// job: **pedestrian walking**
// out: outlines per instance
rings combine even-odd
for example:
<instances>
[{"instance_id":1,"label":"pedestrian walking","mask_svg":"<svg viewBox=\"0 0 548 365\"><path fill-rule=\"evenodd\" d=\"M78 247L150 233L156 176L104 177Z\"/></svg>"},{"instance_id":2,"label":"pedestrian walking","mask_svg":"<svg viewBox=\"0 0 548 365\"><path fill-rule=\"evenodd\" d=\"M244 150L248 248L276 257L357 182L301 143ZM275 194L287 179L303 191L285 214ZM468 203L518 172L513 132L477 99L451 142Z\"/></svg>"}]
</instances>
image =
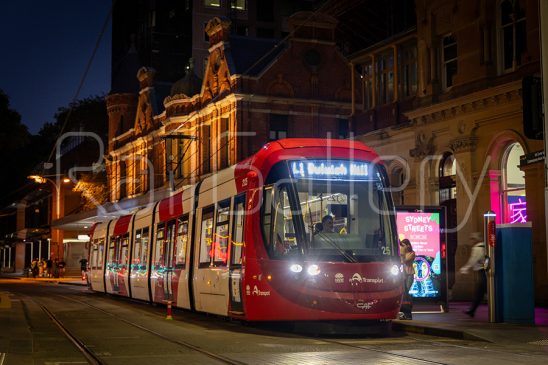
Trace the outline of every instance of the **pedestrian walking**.
<instances>
[{"instance_id":1,"label":"pedestrian walking","mask_svg":"<svg viewBox=\"0 0 548 365\"><path fill-rule=\"evenodd\" d=\"M57 262L58 272L58 274L60 278L64 277L65 268L66 264L63 260Z\"/></svg>"},{"instance_id":2,"label":"pedestrian walking","mask_svg":"<svg viewBox=\"0 0 548 365\"><path fill-rule=\"evenodd\" d=\"M470 256L466 264L460 268L460 272L463 274L467 274L472 269L474 273L474 280L475 284L474 293L474 297L470 308L466 311L464 313L473 318L477 309L477 308L482 301L485 295L487 287L487 281L485 263L486 259L485 248L485 243L484 243L480 232L475 232L470 235L470 242L472 245Z\"/></svg>"},{"instance_id":3,"label":"pedestrian walking","mask_svg":"<svg viewBox=\"0 0 548 365\"><path fill-rule=\"evenodd\" d=\"M37 278L36 277L39 273L39 269L38 265L39 263L38 258L35 258L31 263L31 269L33 278Z\"/></svg>"},{"instance_id":4,"label":"pedestrian walking","mask_svg":"<svg viewBox=\"0 0 548 365\"><path fill-rule=\"evenodd\" d=\"M86 258L82 257L81 261L80 259L79 262L81 267L81 271L82 277L84 280L86 273L87 269L87 265L88 261Z\"/></svg>"},{"instance_id":5,"label":"pedestrian walking","mask_svg":"<svg viewBox=\"0 0 548 365\"><path fill-rule=\"evenodd\" d=\"M400 258L403 269L403 290L402 303L400 308L399 319L412 320L412 297L409 292L412 286L414 279L415 271L413 263L416 255L409 240L404 238L400 243Z\"/></svg>"},{"instance_id":6,"label":"pedestrian walking","mask_svg":"<svg viewBox=\"0 0 548 365\"><path fill-rule=\"evenodd\" d=\"M53 264L53 260L52 262L51 258L48 258L48 260L46 260L46 263L47 277L51 278L53 275L52 268Z\"/></svg>"}]
</instances>

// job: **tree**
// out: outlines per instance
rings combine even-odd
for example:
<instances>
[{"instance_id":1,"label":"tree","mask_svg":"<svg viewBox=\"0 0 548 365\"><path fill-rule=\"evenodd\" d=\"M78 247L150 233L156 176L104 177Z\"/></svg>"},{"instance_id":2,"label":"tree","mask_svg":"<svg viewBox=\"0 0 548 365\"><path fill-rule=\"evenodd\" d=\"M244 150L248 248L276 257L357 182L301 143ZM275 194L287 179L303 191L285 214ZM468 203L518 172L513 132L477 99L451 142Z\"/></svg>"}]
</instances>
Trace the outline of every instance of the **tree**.
<instances>
[{"instance_id":1,"label":"tree","mask_svg":"<svg viewBox=\"0 0 548 365\"><path fill-rule=\"evenodd\" d=\"M0 206L4 206L18 197L13 195L23 186L25 186L27 173L36 163L36 159L32 150L31 146L32 137L25 125L21 123L21 115L16 111L10 108L9 97L0 89L0 160L2 172L0 179Z\"/></svg>"}]
</instances>

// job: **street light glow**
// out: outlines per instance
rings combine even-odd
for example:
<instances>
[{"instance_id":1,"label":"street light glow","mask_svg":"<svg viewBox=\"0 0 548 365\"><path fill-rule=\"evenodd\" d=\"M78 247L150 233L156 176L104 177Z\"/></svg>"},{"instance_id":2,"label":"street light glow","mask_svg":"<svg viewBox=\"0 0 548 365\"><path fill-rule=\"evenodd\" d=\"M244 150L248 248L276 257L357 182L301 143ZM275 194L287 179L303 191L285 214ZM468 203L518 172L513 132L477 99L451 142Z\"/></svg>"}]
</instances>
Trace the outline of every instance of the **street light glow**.
<instances>
[{"instance_id":1,"label":"street light glow","mask_svg":"<svg viewBox=\"0 0 548 365\"><path fill-rule=\"evenodd\" d=\"M43 177L38 175L31 175L26 178L33 180L37 183L41 184L45 184L46 182L46 178Z\"/></svg>"}]
</instances>

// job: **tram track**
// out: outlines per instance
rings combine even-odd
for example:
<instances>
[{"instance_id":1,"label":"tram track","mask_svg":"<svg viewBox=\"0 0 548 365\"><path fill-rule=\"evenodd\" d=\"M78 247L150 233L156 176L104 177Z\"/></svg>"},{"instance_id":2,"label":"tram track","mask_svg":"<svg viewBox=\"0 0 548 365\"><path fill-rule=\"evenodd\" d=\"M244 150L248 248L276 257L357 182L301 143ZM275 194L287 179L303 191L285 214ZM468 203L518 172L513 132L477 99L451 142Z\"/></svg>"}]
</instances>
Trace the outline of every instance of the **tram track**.
<instances>
[{"instance_id":1,"label":"tram track","mask_svg":"<svg viewBox=\"0 0 548 365\"><path fill-rule=\"evenodd\" d=\"M88 303L76 299L71 297L63 296L65 299L82 304L132 326L140 329L172 343L183 346L203 354L227 364L243 365L245 363L231 359L221 355L210 352L188 342L173 339L163 335L155 331L120 317L103 309ZM382 354L390 356L406 362L413 361L426 364L449 365L449 363L442 362L425 359L407 355L398 354L390 351L386 351L368 346L359 346L333 340L321 339L325 343L352 348L354 350L368 351ZM310 337L303 336L303 338L308 338ZM316 342L319 338L315 338Z\"/></svg>"},{"instance_id":2,"label":"tram track","mask_svg":"<svg viewBox=\"0 0 548 365\"><path fill-rule=\"evenodd\" d=\"M341 348L348 348L350 353L363 352L363 357L375 357L372 353L383 356L384 360L391 361L395 363L448 365L456 362L446 359L442 360L427 358L431 355L422 356L416 353L401 353L412 347L412 343L420 343L430 348L436 347L455 348L477 352L479 357L492 353L507 354L512 356L519 355L523 359L525 355L505 351L495 348L486 348L471 346L461 343L449 343L445 341L439 341L412 336L405 336L406 341L401 342L405 338L400 338L400 343L410 343L397 350L391 349L383 349L384 345L394 346L398 341L391 343L391 339L373 339L373 342L382 343L378 346L369 344L367 339L356 338L349 341L354 343L349 343L344 340L325 338L294 333L287 333L288 336L280 335L280 331L264 330L266 335L273 335L279 338L293 337L307 339L311 339L315 342L335 346L331 351L344 353ZM103 308L84 298L77 298L65 295L55 295L65 303L72 302L80 306L91 309L103 315L152 335L162 340L198 353L222 364L248 364L255 363L244 356L244 361L234 360L239 356L225 356L215 352L201 347L197 344L167 336L160 331L152 329L145 322L138 323L134 320L125 319L129 317L115 313L111 310ZM55 304L42 305L38 305L63 333L86 358L90 364L104 364L108 362L109 358L100 358L104 354L93 350L92 346L88 346L71 331L69 323L63 324L61 319L47 307ZM281 353L298 355L299 351L289 349ZM159 319L163 316L158 312L152 312L154 317ZM269 356L268 354L261 355L258 351L258 357ZM150 310L144 310L143 313L151 314Z\"/></svg>"},{"instance_id":3,"label":"tram track","mask_svg":"<svg viewBox=\"0 0 548 365\"><path fill-rule=\"evenodd\" d=\"M217 361L222 364L235 365L246 365L244 363L204 349L189 342L171 338L156 331L123 318L115 314L109 312L92 304L66 296L61 295L62 298L88 307L100 312L128 325L153 335L166 341L206 356ZM58 328L63 333L86 358L90 364L97 365L107 364L101 357L97 355L84 343L59 320L56 315L49 310L44 304L38 304L41 308Z\"/></svg>"}]
</instances>

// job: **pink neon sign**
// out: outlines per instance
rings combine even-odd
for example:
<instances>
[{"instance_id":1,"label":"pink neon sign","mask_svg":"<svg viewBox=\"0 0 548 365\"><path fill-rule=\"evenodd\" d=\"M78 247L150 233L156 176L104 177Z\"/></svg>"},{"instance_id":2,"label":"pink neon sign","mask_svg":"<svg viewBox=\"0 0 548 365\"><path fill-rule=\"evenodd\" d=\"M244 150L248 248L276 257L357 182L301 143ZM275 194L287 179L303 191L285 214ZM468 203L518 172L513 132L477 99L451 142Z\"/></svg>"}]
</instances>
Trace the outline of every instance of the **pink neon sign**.
<instances>
[{"instance_id":1,"label":"pink neon sign","mask_svg":"<svg viewBox=\"0 0 548 365\"><path fill-rule=\"evenodd\" d=\"M509 202L508 206L510 215L509 220L511 224L516 223L524 223L527 221L527 217L526 204L525 197L515 197L515 198L511 200L509 196Z\"/></svg>"}]
</instances>

